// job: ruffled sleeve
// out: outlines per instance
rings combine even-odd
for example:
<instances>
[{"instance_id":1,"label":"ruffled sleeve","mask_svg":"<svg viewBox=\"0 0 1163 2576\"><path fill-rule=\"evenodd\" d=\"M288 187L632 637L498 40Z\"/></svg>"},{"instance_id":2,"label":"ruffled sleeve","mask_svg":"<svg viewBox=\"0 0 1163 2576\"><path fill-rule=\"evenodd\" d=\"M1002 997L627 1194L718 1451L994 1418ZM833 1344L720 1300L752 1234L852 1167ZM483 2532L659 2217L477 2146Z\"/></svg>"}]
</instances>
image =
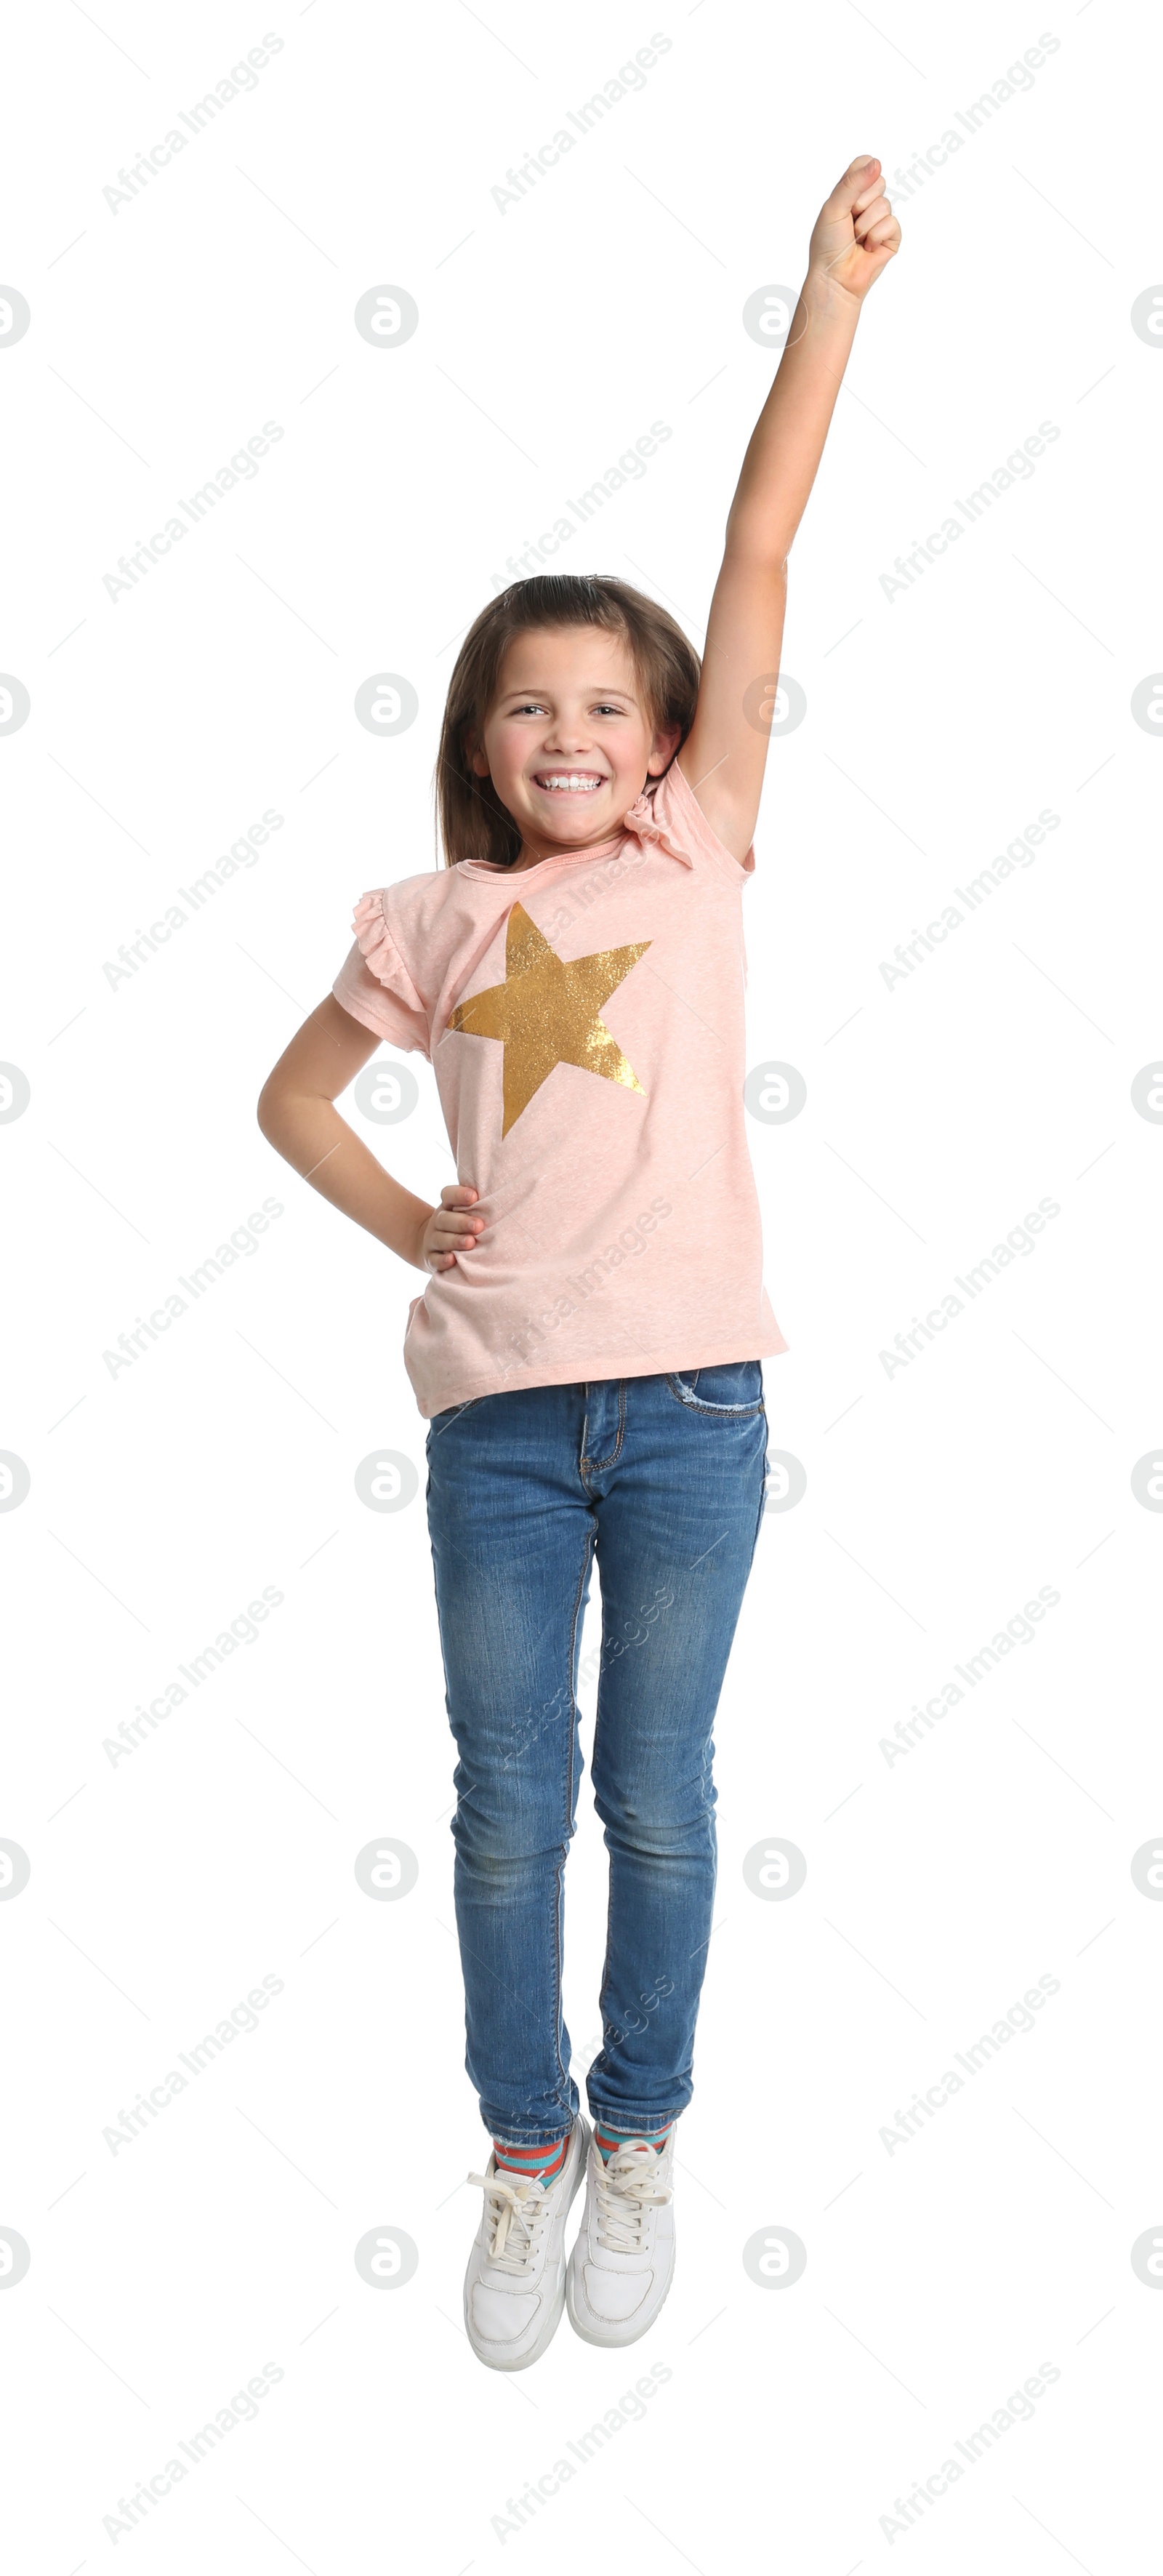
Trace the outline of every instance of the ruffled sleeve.
<instances>
[{"instance_id":1,"label":"ruffled sleeve","mask_svg":"<svg viewBox=\"0 0 1163 2576\"><path fill-rule=\"evenodd\" d=\"M645 845L653 845L688 868L693 865L691 856L657 813L657 805L664 781L660 781L653 789L642 792L623 818L623 829Z\"/></svg>"},{"instance_id":2,"label":"ruffled sleeve","mask_svg":"<svg viewBox=\"0 0 1163 2576\"><path fill-rule=\"evenodd\" d=\"M404 1051L419 1051L429 1056L429 1021L424 1002L408 971L387 914L391 888L363 894L352 915L356 941L331 989L345 1011L388 1043Z\"/></svg>"},{"instance_id":3,"label":"ruffled sleeve","mask_svg":"<svg viewBox=\"0 0 1163 2576\"><path fill-rule=\"evenodd\" d=\"M701 861L708 863L731 884L754 872L755 859L753 843L741 863L728 851L708 822L676 758L655 786L641 795L623 817L623 828L644 843L651 843L689 868Z\"/></svg>"}]
</instances>

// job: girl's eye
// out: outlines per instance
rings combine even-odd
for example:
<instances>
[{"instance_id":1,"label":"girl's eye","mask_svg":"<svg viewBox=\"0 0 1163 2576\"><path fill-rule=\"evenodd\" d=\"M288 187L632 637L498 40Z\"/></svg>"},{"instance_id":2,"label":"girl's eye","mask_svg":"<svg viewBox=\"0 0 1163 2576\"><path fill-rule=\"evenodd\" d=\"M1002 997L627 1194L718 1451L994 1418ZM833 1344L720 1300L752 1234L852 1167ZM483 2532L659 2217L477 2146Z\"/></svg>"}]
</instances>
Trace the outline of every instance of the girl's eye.
<instances>
[{"instance_id":1,"label":"girl's eye","mask_svg":"<svg viewBox=\"0 0 1163 2576\"><path fill-rule=\"evenodd\" d=\"M533 700L522 702L511 709L510 713L513 717L533 714L544 715L548 712L545 702ZM626 708L607 702L600 702L591 710L594 714L606 716L620 716L626 713Z\"/></svg>"}]
</instances>

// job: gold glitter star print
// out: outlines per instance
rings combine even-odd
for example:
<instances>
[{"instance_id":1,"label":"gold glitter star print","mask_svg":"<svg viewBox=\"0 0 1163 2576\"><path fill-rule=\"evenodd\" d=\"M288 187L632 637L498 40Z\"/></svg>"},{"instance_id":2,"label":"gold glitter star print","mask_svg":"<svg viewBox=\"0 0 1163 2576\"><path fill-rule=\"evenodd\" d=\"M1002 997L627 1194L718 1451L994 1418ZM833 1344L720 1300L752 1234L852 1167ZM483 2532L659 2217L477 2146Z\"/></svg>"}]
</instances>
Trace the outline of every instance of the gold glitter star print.
<instances>
[{"instance_id":1,"label":"gold glitter star print","mask_svg":"<svg viewBox=\"0 0 1163 2576\"><path fill-rule=\"evenodd\" d=\"M506 980L456 1006L448 1023L448 1030L498 1039L503 1045L503 1137L558 1064L569 1064L640 1093L643 1089L622 1050L601 1020L602 1008L652 943L648 941L591 954L571 961L561 960L518 902L508 916L506 935Z\"/></svg>"}]
</instances>

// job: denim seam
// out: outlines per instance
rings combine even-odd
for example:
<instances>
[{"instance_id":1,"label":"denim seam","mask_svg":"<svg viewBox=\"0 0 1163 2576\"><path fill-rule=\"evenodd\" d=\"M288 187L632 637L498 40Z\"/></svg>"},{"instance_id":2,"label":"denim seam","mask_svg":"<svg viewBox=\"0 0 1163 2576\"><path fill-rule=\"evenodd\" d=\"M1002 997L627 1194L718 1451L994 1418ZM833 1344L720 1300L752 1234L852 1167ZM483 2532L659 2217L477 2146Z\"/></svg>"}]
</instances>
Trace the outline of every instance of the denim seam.
<instances>
[{"instance_id":1,"label":"denim seam","mask_svg":"<svg viewBox=\"0 0 1163 2576\"><path fill-rule=\"evenodd\" d=\"M563 1988L563 1963L561 1945L561 1918L564 1889L564 1875L575 1805L575 1766L579 1712L574 1689L574 1672L578 1618L594 1547L594 1535L591 1529L585 1538L571 1623L567 1665L569 1717L568 1757L566 1771L562 1853L555 1878L556 1906L554 1921L555 1981L555 2050L563 2090L572 2120L572 2108L568 2105L571 2077L563 2062L561 2046Z\"/></svg>"},{"instance_id":2,"label":"denim seam","mask_svg":"<svg viewBox=\"0 0 1163 2576\"><path fill-rule=\"evenodd\" d=\"M579 1463L582 1480L585 1485L589 1471L602 1472L615 1464L619 1458L624 1439L626 1415L626 1380L619 1380L619 1416L616 1439L612 1451L605 1457L595 1460L586 1455L584 1449Z\"/></svg>"},{"instance_id":3,"label":"denim seam","mask_svg":"<svg viewBox=\"0 0 1163 2576\"><path fill-rule=\"evenodd\" d=\"M748 1577L752 1568L767 1501L767 1450L770 1439L770 1428L764 1406L765 1433L764 1454L761 1464L759 1505L748 1566Z\"/></svg>"},{"instance_id":4,"label":"denim seam","mask_svg":"<svg viewBox=\"0 0 1163 2576\"><path fill-rule=\"evenodd\" d=\"M605 1949L599 1989L599 2009L602 2025L602 2045L600 2053L604 2056L606 2047L607 2001L610 1986L612 1939L612 1913L614 1886L613 1855L608 1853L607 1882L607 1912ZM598 1766L599 1738L601 1727L601 1698L599 1681L598 1702L595 1717L595 1732L591 1767L596 1771ZM587 2078L587 2098L590 2093Z\"/></svg>"}]
</instances>

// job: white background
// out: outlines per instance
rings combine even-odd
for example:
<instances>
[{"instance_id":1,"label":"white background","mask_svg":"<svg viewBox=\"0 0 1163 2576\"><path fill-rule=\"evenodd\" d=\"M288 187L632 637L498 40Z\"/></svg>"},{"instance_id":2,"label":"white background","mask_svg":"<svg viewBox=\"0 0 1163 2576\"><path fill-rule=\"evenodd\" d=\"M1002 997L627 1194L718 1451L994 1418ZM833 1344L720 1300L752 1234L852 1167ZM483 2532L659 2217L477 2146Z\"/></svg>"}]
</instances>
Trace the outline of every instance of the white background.
<instances>
[{"instance_id":1,"label":"white background","mask_svg":"<svg viewBox=\"0 0 1163 2576\"><path fill-rule=\"evenodd\" d=\"M515 2381L483 2371L460 2327L460 2283L479 2198L457 2186L486 2151L463 2066L446 1729L422 1497L423 1426L401 1366L411 1274L344 1224L267 1147L254 1122L258 1088L295 1026L331 985L357 896L434 863L429 780L455 642L507 561L658 418L673 430L645 474L615 494L568 561L658 594L701 642L721 528L772 356L744 333L745 299L801 277L811 223L834 179L860 151L892 173L1036 44L1023 10L52 5L9 29L13 102L3 264L32 325L0 358L7 403L7 572L0 660L31 698L29 720L0 740L9 857L1 1054L32 1086L3 1133L11 1288L1 1445L28 1464L29 1496L2 1523L13 1662L1 1831L29 1856L32 1877L1 1909L10 2084L1 2224L27 2242L30 2269L0 2303L15 2565L48 2576L99 2565L113 2546L141 2570L572 2568L648 2559L722 2576L745 2562L846 2576L893 2548L920 2567L1129 2574L1154 2562L1148 2464L1163 2300L1132 2270L1130 2249L1160 2223L1156 2016L1162 1915L1131 1881L1131 1857L1161 1828L1156 1593L1163 1520L1133 1494L1130 1474L1158 1438L1159 1159L1163 1135L1131 1102L1132 1078L1163 1049L1154 786L1163 751L1131 714L1131 690L1155 668L1159 576L1145 562L1163 348L1131 327L1132 301L1163 275L1152 177L1157 68L1135 14L1096 4L1053 16L1058 52L905 202L901 256L874 290L793 561L784 665L807 692L804 723L773 746L748 894L750 1060L796 1066L808 1101L788 1125L748 1124L765 1221L767 1287L790 1348L766 1367L772 1441L807 1473L802 1502L769 1513L718 1720L720 1915L679 2147L680 2270L657 2329L623 2363L561 2329L549 2355ZM582 2062L593 2052L605 1857L586 1786L569 1870L568 2016ZM654 28L672 48L599 128L503 213L490 193ZM207 130L114 213L101 193L271 25L284 49ZM283 1980L254 2030L115 2153L102 2134L265 1975ZM269 807L285 819L258 859L115 988L102 968ZM270 419L284 429L256 473L114 601L102 579ZM262 1630L125 1759L104 1743L267 1585L285 1596ZM1041 1976L1058 1980L1035 2026L891 2153L879 2134ZM1020 2424L905 2532L879 2520L1045 2361L1061 2374ZM880 965L1047 806L1061 819L944 946L890 988ZM880 1355L1045 1197L1061 1212L929 1347L890 1377ZM130 1366L111 1376L106 1351L270 1196L282 1215ZM914 1706L1047 1586L1061 1596L965 1701L891 1762L887 1741ZM880 579L1045 420L1060 431L943 558L887 598ZM265 2401L134 2528L102 2529L267 2360L284 2373ZM429 1075L399 1128L359 1127L405 1181L434 1197L451 1167ZM555 2499L506 2512L652 2363L671 2376ZM352 1479L378 1443L412 1458L422 1493L397 1515L365 1509ZM406 346L375 348L355 332L356 297L384 281L415 298L421 324ZM803 1891L785 1904L754 1896L743 1856L766 1836L794 1840L808 1860ZM356 687L376 670L411 678L419 716L377 740L354 720ZM795 2286L774 2294L747 2277L742 2249L761 2230L794 2229L808 2249ZM367 1898L353 1860L377 1836L407 1843L420 1863L399 1903ZM389 2294L359 2278L358 2240L404 2230L419 2252L416 2276Z\"/></svg>"}]
</instances>

